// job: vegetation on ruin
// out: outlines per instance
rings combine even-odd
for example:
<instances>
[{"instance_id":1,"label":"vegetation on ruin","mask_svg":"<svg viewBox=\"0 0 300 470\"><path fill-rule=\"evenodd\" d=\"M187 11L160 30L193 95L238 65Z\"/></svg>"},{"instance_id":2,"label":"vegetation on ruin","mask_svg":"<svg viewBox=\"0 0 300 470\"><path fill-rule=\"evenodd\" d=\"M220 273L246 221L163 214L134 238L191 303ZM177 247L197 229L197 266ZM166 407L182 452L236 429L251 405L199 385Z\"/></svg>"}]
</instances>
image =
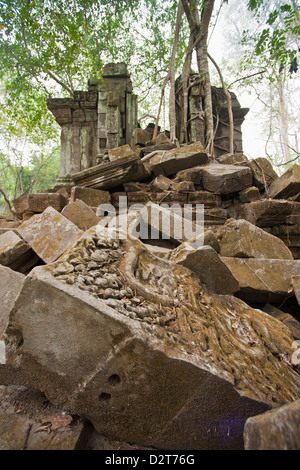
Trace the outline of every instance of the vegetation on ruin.
<instances>
[{"instance_id":1,"label":"vegetation on ruin","mask_svg":"<svg viewBox=\"0 0 300 470\"><path fill-rule=\"evenodd\" d=\"M0 202L8 207L15 196L52 187L59 168L59 128L45 103L48 97L72 96L75 90L86 89L88 77L101 78L101 67L108 62L126 62L139 98L139 118L142 126L150 121L168 127L174 140L174 81L179 75L189 73L190 67L199 72L205 91L206 146L211 151L213 140L213 125L209 85L214 84L237 93L242 89L251 91L265 104L264 109L268 113L266 154L275 163L281 165L295 160L299 155L297 136L298 125L293 108L288 108L289 88L298 74L299 37L300 29L299 6L295 0L244 0L239 3L238 13L234 12L235 0L112 0L0 0ZM225 11L224 43L228 44L236 31L235 40L223 62L218 64L214 57L214 50L210 50L209 41Z\"/></svg>"}]
</instances>

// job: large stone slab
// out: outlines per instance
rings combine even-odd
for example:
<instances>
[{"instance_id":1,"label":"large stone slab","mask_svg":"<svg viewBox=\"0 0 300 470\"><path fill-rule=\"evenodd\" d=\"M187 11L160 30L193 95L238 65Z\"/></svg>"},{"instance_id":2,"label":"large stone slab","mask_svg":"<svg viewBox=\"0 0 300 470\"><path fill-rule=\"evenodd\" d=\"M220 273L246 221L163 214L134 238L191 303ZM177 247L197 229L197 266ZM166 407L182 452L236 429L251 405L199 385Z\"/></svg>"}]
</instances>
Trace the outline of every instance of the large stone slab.
<instances>
[{"instance_id":1,"label":"large stone slab","mask_svg":"<svg viewBox=\"0 0 300 470\"><path fill-rule=\"evenodd\" d=\"M289 296L292 288L292 277L300 274L300 260L283 260L269 259L271 260L248 258L250 259L222 257L222 259L235 277L239 281L240 289L238 295L246 301L253 302L264 303L268 302L273 303L279 303Z\"/></svg>"},{"instance_id":2,"label":"large stone slab","mask_svg":"<svg viewBox=\"0 0 300 470\"><path fill-rule=\"evenodd\" d=\"M173 175L182 170L195 166L207 163L209 159L208 154L200 142L195 142L195 143L159 153L150 158L147 163L152 172L157 176L157 175L161 174L166 176Z\"/></svg>"},{"instance_id":3,"label":"large stone slab","mask_svg":"<svg viewBox=\"0 0 300 470\"><path fill-rule=\"evenodd\" d=\"M73 417L67 412L56 408L46 399L45 395L38 391L24 388L10 387L0 387L0 450L12 450L16 451L29 450L37 450L41 451L48 450L75 450L84 449L89 435L89 427L79 417Z\"/></svg>"},{"instance_id":4,"label":"large stone slab","mask_svg":"<svg viewBox=\"0 0 300 470\"><path fill-rule=\"evenodd\" d=\"M127 144L124 145L116 148L110 149L108 151L109 160L112 162L121 158L129 158L136 157L137 155L135 151Z\"/></svg>"},{"instance_id":5,"label":"large stone slab","mask_svg":"<svg viewBox=\"0 0 300 470\"><path fill-rule=\"evenodd\" d=\"M76 240L83 233L80 229L65 217L58 212L53 207L48 207L42 214L38 214L23 222L18 229L19 234L45 263L51 263L64 253Z\"/></svg>"},{"instance_id":6,"label":"large stone slab","mask_svg":"<svg viewBox=\"0 0 300 470\"><path fill-rule=\"evenodd\" d=\"M262 229L245 220L241 219L237 220L229 219L219 231L219 236L220 252L221 256L243 258L285 259L294 259L290 251L282 240L266 232Z\"/></svg>"},{"instance_id":7,"label":"large stone slab","mask_svg":"<svg viewBox=\"0 0 300 470\"><path fill-rule=\"evenodd\" d=\"M95 208L102 204L109 204L111 201L111 197L109 192L95 189L75 186L71 190L70 202L74 202L79 199L89 206Z\"/></svg>"},{"instance_id":8,"label":"large stone slab","mask_svg":"<svg viewBox=\"0 0 300 470\"><path fill-rule=\"evenodd\" d=\"M0 368L0 383L14 382L25 383L43 391L54 406L62 406L91 421L96 431L110 438L163 449L243 449L242 433L246 419L272 408L295 400L300 390L300 376L285 362L280 359L280 354L292 354L292 337L282 324L265 313L255 310L233 296L217 296L203 288L197 276L188 269L154 256L137 240L121 240L110 238L110 231L97 233L92 228L57 263L37 268L27 277L9 320L9 327L6 332L7 364Z\"/></svg>"},{"instance_id":9,"label":"large stone slab","mask_svg":"<svg viewBox=\"0 0 300 470\"><path fill-rule=\"evenodd\" d=\"M300 450L300 435L299 431L300 427L300 398L291 403L274 410L269 411L260 415L249 418L246 422L244 432L245 450Z\"/></svg>"},{"instance_id":10,"label":"large stone slab","mask_svg":"<svg viewBox=\"0 0 300 470\"><path fill-rule=\"evenodd\" d=\"M142 239L158 239L160 238L174 241L176 244L180 244L193 238L198 235L203 234L204 229L203 218L199 217L199 224L193 222L191 214L182 212L180 208L172 210L170 206L166 205L167 207L149 202L141 210L139 219L136 223L140 225L140 232L143 233Z\"/></svg>"},{"instance_id":11,"label":"large stone slab","mask_svg":"<svg viewBox=\"0 0 300 470\"><path fill-rule=\"evenodd\" d=\"M288 198L294 196L298 194L300 190L300 165L295 164L291 167L280 177L275 180L271 185L269 189L269 195L270 197L283 199Z\"/></svg>"},{"instance_id":12,"label":"large stone slab","mask_svg":"<svg viewBox=\"0 0 300 470\"><path fill-rule=\"evenodd\" d=\"M1 300L0 307L0 339L7 325L7 322L10 311L13 306L16 299L22 287L25 277L24 275L18 272L14 271L9 268L5 266L0 266L0 296Z\"/></svg>"},{"instance_id":13,"label":"large stone slab","mask_svg":"<svg viewBox=\"0 0 300 470\"><path fill-rule=\"evenodd\" d=\"M34 266L36 265L39 259L32 250L30 246L12 230L10 230L0 235L0 264L8 267L14 270L25 274Z\"/></svg>"},{"instance_id":14,"label":"large stone slab","mask_svg":"<svg viewBox=\"0 0 300 470\"><path fill-rule=\"evenodd\" d=\"M299 275L292 278L292 283L295 294L299 305L300 307L300 272Z\"/></svg>"},{"instance_id":15,"label":"large stone slab","mask_svg":"<svg viewBox=\"0 0 300 470\"><path fill-rule=\"evenodd\" d=\"M201 171L201 183L206 190L218 194L227 194L241 191L251 186L252 186L252 173L250 169L243 166L233 165L217 164L213 163L203 167Z\"/></svg>"},{"instance_id":16,"label":"large stone slab","mask_svg":"<svg viewBox=\"0 0 300 470\"><path fill-rule=\"evenodd\" d=\"M258 189L263 190L267 190L274 180L276 180L278 177L271 163L265 157L260 157L249 161L245 165L252 169L253 175L253 181L254 185L258 187Z\"/></svg>"},{"instance_id":17,"label":"large stone slab","mask_svg":"<svg viewBox=\"0 0 300 470\"><path fill-rule=\"evenodd\" d=\"M42 213L46 208L50 206L59 212L61 212L64 207L67 203L66 198L62 194L58 193L37 193L35 194L31 194L18 198L13 201L16 212L21 214L27 212Z\"/></svg>"},{"instance_id":18,"label":"large stone slab","mask_svg":"<svg viewBox=\"0 0 300 470\"><path fill-rule=\"evenodd\" d=\"M276 307L270 304L266 304L263 308L263 311L271 315L275 318L282 322L283 324L289 328L294 339L299 340L300 340L300 323L291 315L287 313L282 311Z\"/></svg>"},{"instance_id":19,"label":"large stone slab","mask_svg":"<svg viewBox=\"0 0 300 470\"><path fill-rule=\"evenodd\" d=\"M94 210L82 201L79 199L74 202L69 203L63 210L61 214L74 224L81 230L85 231L92 227L96 225L100 222L101 218L97 216Z\"/></svg>"},{"instance_id":20,"label":"large stone slab","mask_svg":"<svg viewBox=\"0 0 300 470\"><path fill-rule=\"evenodd\" d=\"M204 285L206 285L209 290L217 294L226 295L236 293L239 289L239 283L214 249L210 245L205 245L196 249L192 249L190 245L186 242L174 250L173 251L168 258L169 259L174 262L188 268L196 274Z\"/></svg>"},{"instance_id":21,"label":"large stone slab","mask_svg":"<svg viewBox=\"0 0 300 470\"><path fill-rule=\"evenodd\" d=\"M232 218L244 219L257 226L262 227L270 227L287 223L292 215L297 204L291 201L281 200L264 199L245 204L232 206L231 212Z\"/></svg>"},{"instance_id":22,"label":"large stone slab","mask_svg":"<svg viewBox=\"0 0 300 470\"><path fill-rule=\"evenodd\" d=\"M74 174L72 176L75 185L89 188L106 190L120 186L126 182L135 181L140 181L148 178L152 174L144 165L139 156L134 155L131 157L120 158L112 162L104 163Z\"/></svg>"}]
</instances>

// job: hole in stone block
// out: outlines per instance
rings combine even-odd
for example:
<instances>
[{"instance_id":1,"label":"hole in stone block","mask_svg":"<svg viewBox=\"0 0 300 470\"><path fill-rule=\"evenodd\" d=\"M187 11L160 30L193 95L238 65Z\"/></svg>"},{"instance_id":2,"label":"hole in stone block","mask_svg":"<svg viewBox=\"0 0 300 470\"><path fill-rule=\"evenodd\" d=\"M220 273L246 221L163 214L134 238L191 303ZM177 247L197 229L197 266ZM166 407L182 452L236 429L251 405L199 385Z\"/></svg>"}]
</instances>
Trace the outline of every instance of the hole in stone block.
<instances>
[{"instance_id":1,"label":"hole in stone block","mask_svg":"<svg viewBox=\"0 0 300 470\"><path fill-rule=\"evenodd\" d=\"M99 400L102 401L109 401L111 397L111 394L104 392L102 392L99 396Z\"/></svg>"},{"instance_id":2,"label":"hole in stone block","mask_svg":"<svg viewBox=\"0 0 300 470\"><path fill-rule=\"evenodd\" d=\"M119 375L115 374L114 374L109 377L108 381L110 385L115 386L119 384L121 380Z\"/></svg>"}]
</instances>

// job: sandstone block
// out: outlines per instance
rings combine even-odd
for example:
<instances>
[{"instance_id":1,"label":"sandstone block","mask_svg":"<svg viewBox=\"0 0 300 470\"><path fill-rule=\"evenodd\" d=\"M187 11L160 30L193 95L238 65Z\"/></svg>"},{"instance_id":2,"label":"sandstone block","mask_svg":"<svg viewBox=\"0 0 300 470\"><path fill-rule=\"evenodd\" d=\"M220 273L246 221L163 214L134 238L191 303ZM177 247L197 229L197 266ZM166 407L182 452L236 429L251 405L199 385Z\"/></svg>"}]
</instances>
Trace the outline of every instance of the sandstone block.
<instances>
[{"instance_id":1,"label":"sandstone block","mask_svg":"<svg viewBox=\"0 0 300 470\"><path fill-rule=\"evenodd\" d=\"M38 258L33 252L28 244L13 231L10 230L0 235L0 264L1 264L21 273L26 273L38 262Z\"/></svg>"},{"instance_id":2,"label":"sandstone block","mask_svg":"<svg viewBox=\"0 0 300 470\"><path fill-rule=\"evenodd\" d=\"M161 174L167 176L176 174L179 171L198 165L204 164L208 162L209 158L207 153L200 142L197 142L192 144L160 153L151 157L147 163L155 176Z\"/></svg>"},{"instance_id":3,"label":"sandstone block","mask_svg":"<svg viewBox=\"0 0 300 470\"><path fill-rule=\"evenodd\" d=\"M255 186L253 186L244 190L239 193L239 198L242 204L243 203L249 203L260 199L260 193L257 187Z\"/></svg>"},{"instance_id":4,"label":"sandstone block","mask_svg":"<svg viewBox=\"0 0 300 470\"><path fill-rule=\"evenodd\" d=\"M138 155L133 155L121 158L105 163L100 164L75 174L72 174L72 178L75 184L75 185L94 189L100 189L104 190L117 187L127 182L131 182L140 181L148 178L152 174L143 163Z\"/></svg>"},{"instance_id":5,"label":"sandstone block","mask_svg":"<svg viewBox=\"0 0 300 470\"><path fill-rule=\"evenodd\" d=\"M249 258L250 259L222 257L222 259L234 276L239 282L240 286L239 297L246 301L262 303L270 302L275 303L281 302L290 295L290 291L292 286L292 277L300 274L300 260L281 260L271 259L267 261L263 259L259 259Z\"/></svg>"},{"instance_id":6,"label":"sandstone block","mask_svg":"<svg viewBox=\"0 0 300 470\"><path fill-rule=\"evenodd\" d=\"M179 182L175 182L172 184L172 188L176 191L181 192L192 192L195 190L194 183L190 181L183 181Z\"/></svg>"},{"instance_id":7,"label":"sandstone block","mask_svg":"<svg viewBox=\"0 0 300 470\"><path fill-rule=\"evenodd\" d=\"M278 178L278 176L273 168L272 164L266 158L260 157L249 161L246 165L252 170L253 176L253 181L254 185L258 187L261 190L268 188L272 183L272 182Z\"/></svg>"},{"instance_id":8,"label":"sandstone block","mask_svg":"<svg viewBox=\"0 0 300 470\"><path fill-rule=\"evenodd\" d=\"M17 451L26 450L72 450L83 449L88 437L88 429L83 420L77 417L73 417L69 414L52 406L41 392L24 388L10 387L0 387L0 394L1 399L0 412L0 450L13 450Z\"/></svg>"},{"instance_id":9,"label":"sandstone block","mask_svg":"<svg viewBox=\"0 0 300 470\"><path fill-rule=\"evenodd\" d=\"M79 228L58 212L53 207L48 207L42 214L38 214L23 222L18 229L18 233L45 263L51 263L64 253L75 241L82 233Z\"/></svg>"},{"instance_id":10,"label":"sandstone block","mask_svg":"<svg viewBox=\"0 0 300 470\"><path fill-rule=\"evenodd\" d=\"M150 186L152 190L157 191L165 191L169 189L172 183L172 180L162 175L159 175L152 181Z\"/></svg>"},{"instance_id":11,"label":"sandstone block","mask_svg":"<svg viewBox=\"0 0 300 470\"><path fill-rule=\"evenodd\" d=\"M219 240L221 256L243 258L285 259L290 260L294 258L293 257L290 251L284 243L283 241L260 228L243 219L238 220L230 219L225 224L220 231L220 236Z\"/></svg>"},{"instance_id":12,"label":"sandstone block","mask_svg":"<svg viewBox=\"0 0 300 470\"><path fill-rule=\"evenodd\" d=\"M299 275L292 278L292 283L295 294L299 305L300 307L300 272Z\"/></svg>"},{"instance_id":13,"label":"sandstone block","mask_svg":"<svg viewBox=\"0 0 300 470\"><path fill-rule=\"evenodd\" d=\"M242 206L235 205L232 209L232 218L244 219L259 227L270 227L287 223L294 210L294 204L298 204L285 200L275 200L265 199L241 205Z\"/></svg>"},{"instance_id":14,"label":"sandstone block","mask_svg":"<svg viewBox=\"0 0 300 470\"><path fill-rule=\"evenodd\" d=\"M291 167L280 177L275 180L271 185L269 189L269 196L273 198L285 199L290 197L295 196L299 193L300 189L300 165L295 164Z\"/></svg>"},{"instance_id":15,"label":"sandstone block","mask_svg":"<svg viewBox=\"0 0 300 470\"><path fill-rule=\"evenodd\" d=\"M35 213L39 213L43 212L46 208L50 206L59 212L60 212L67 203L66 198L62 194L58 193L38 193L36 194L31 194L14 200L14 206L17 213L31 212Z\"/></svg>"},{"instance_id":16,"label":"sandstone block","mask_svg":"<svg viewBox=\"0 0 300 470\"><path fill-rule=\"evenodd\" d=\"M218 157L218 162L224 164L234 164L240 165L241 163L248 162L248 159L244 154L240 153L236 153L232 154L228 153L229 154L220 155L222 156Z\"/></svg>"},{"instance_id":17,"label":"sandstone block","mask_svg":"<svg viewBox=\"0 0 300 470\"><path fill-rule=\"evenodd\" d=\"M108 153L109 159L111 162L117 160L121 158L129 158L129 159L135 156L136 156L136 154L132 148L127 144L124 145L116 148L110 149L109 149Z\"/></svg>"},{"instance_id":18,"label":"sandstone block","mask_svg":"<svg viewBox=\"0 0 300 470\"><path fill-rule=\"evenodd\" d=\"M202 167L201 174L201 182L205 190L220 194L227 194L241 191L251 186L252 186L252 173L250 169L244 166L219 164L210 164Z\"/></svg>"},{"instance_id":19,"label":"sandstone block","mask_svg":"<svg viewBox=\"0 0 300 470\"><path fill-rule=\"evenodd\" d=\"M96 234L92 228L55 264L36 268L26 279L10 318L6 334L8 350L6 369L0 368L1 384L10 381L26 382L43 391L53 405L69 409L91 421L97 432L111 438L166 449L243 449L242 432L247 418L296 399L300 385L299 375L287 364L279 358L282 353L290 354L292 338L282 324L265 313L253 309L235 297L207 294L196 275L186 268L154 256L137 241L112 240L103 233ZM78 276L76 256L80 258L81 272ZM103 288L104 284L112 286L109 291ZM128 289L125 303L124 289ZM260 367L266 362L268 367ZM165 293L159 291L164 287Z\"/></svg>"},{"instance_id":20,"label":"sandstone block","mask_svg":"<svg viewBox=\"0 0 300 470\"><path fill-rule=\"evenodd\" d=\"M287 313L282 311L274 306L270 304L266 304L263 308L263 311L267 313L282 322L291 332L291 334L295 340L299 340L300 338L300 323L291 315Z\"/></svg>"},{"instance_id":21,"label":"sandstone block","mask_svg":"<svg viewBox=\"0 0 300 470\"><path fill-rule=\"evenodd\" d=\"M169 258L174 262L186 267L195 273L206 287L211 291L217 294L223 295L234 294L239 290L239 283L228 268L221 259L214 249L210 246L206 245L195 250L191 248L189 244L185 243L174 250Z\"/></svg>"},{"instance_id":22,"label":"sandstone block","mask_svg":"<svg viewBox=\"0 0 300 470\"><path fill-rule=\"evenodd\" d=\"M277 409L269 411L260 415L249 418L246 422L244 432L245 450L300 450L300 435L299 431L300 425L300 400L296 400L291 403L285 405Z\"/></svg>"},{"instance_id":23,"label":"sandstone block","mask_svg":"<svg viewBox=\"0 0 300 470\"><path fill-rule=\"evenodd\" d=\"M5 266L0 265L0 296L1 300L0 307L0 339L7 325L7 322L10 311L22 287L25 277L24 275L18 272L14 271L9 268Z\"/></svg>"},{"instance_id":24,"label":"sandstone block","mask_svg":"<svg viewBox=\"0 0 300 470\"><path fill-rule=\"evenodd\" d=\"M182 217L182 212L178 213L177 211L150 202L145 205L140 214L140 221L144 225L145 235L147 231L147 235L140 238L160 239L159 238L171 240L178 244L182 243L191 239L194 237L203 233L203 226L198 225L189 218Z\"/></svg>"},{"instance_id":25,"label":"sandstone block","mask_svg":"<svg viewBox=\"0 0 300 470\"><path fill-rule=\"evenodd\" d=\"M81 230L85 231L93 226L97 225L101 218L97 216L94 210L82 201L79 199L74 202L69 203L62 211L62 215L74 224Z\"/></svg>"},{"instance_id":26,"label":"sandstone block","mask_svg":"<svg viewBox=\"0 0 300 470\"><path fill-rule=\"evenodd\" d=\"M77 200L81 200L87 205L91 207L95 208L102 204L109 204L111 201L111 197L109 191L104 191L96 189L74 186L71 190L70 202L74 202Z\"/></svg>"},{"instance_id":27,"label":"sandstone block","mask_svg":"<svg viewBox=\"0 0 300 470\"><path fill-rule=\"evenodd\" d=\"M132 143L131 141L132 146L139 145L145 146L143 145L147 144L145 143L151 140L152 136L153 135L149 132L140 128L136 128L135 130L134 128L132 139Z\"/></svg>"}]
</instances>

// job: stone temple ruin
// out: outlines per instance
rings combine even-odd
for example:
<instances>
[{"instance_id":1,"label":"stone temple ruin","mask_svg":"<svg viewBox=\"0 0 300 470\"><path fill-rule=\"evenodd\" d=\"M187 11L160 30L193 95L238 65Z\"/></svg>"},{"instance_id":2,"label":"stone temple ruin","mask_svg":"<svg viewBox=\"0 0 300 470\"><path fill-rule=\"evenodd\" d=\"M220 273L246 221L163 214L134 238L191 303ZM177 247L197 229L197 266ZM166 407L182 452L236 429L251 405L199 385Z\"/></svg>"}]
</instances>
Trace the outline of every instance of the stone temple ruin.
<instances>
[{"instance_id":1,"label":"stone temple ruin","mask_svg":"<svg viewBox=\"0 0 300 470\"><path fill-rule=\"evenodd\" d=\"M242 153L241 124L247 112L234 98L235 136L235 154L228 154L228 124L220 90L213 90L217 122L216 159L210 157L202 145L201 95L196 84L190 95L190 143L178 146L171 141L165 131L153 138L151 126L144 130L137 126L136 98L124 64L111 64L104 69L105 85L90 81L88 91L76 93L74 100L49 100L48 105L62 128L61 176L58 184L46 192L15 198L13 213L0 219L0 449L175 450L220 449L299 449L300 366L300 166L295 164L279 177L267 159L260 157L250 160ZM188 224L193 228L194 237L178 229Z\"/></svg>"}]
</instances>

